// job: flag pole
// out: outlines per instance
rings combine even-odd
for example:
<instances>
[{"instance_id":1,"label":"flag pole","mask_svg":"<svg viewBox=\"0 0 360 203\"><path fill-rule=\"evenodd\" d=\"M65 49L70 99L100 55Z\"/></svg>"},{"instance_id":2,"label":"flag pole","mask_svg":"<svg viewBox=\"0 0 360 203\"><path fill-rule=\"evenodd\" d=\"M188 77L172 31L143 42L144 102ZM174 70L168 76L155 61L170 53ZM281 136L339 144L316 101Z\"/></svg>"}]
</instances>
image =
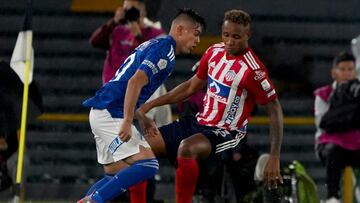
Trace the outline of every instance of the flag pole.
<instances>
[{"instance_id":1,"label":"flag pole","mask_svg":"<svg viewBox=\"0 0 360 203\"><path fill-rule=\"evenodd\" d=\"M21 116L20 138L19 142L18 157L17 169L16 180L16 196L20 197L21 192L22 188L21 188L23 169L23 163L25 151L26 131L28 104L29 83L28 85L29 77L30 62L31 50L32 33L30 32L26 34L26 41L27 45L26 52L25 73L25 79L23 95L22 111Z\"/></svg>"},{"instance_id":2,"label":"flag pole","mask_svg":"<svg viewBox=\"0 0 360 203\"><path fill-rule=\"evenodd\" d=\"M31 0L28 0L27 3L25 19L23 29L26 41L25 62L25 74L24 83L23 98L21 118L20 136L18 154L18 158L16 178L16 186L15 191L14 202L23 202L23 198L20 198L22 193L22 184L23 166L25 150L26 133L27 121L28 104L29 86L29 78L32 54L32 42L33 34L32 36L31 26L32 4Z\"/></svg>"}]
</instances>

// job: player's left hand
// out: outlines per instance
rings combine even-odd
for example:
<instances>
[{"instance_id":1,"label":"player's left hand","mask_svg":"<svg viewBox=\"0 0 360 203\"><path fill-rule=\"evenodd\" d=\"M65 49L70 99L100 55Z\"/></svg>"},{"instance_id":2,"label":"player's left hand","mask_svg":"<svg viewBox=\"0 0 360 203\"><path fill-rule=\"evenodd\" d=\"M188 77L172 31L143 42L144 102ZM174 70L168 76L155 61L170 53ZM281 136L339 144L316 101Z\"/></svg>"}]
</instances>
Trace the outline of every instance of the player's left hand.
<instances>
[{"instance_id":1,"label":"player's left hand","mask_svg":"<svg viewBox=\"0 0 360 203\"><path fill-rule=\"evenodd\" d=\"M128 121L123 120L122 124L120 128L119 136L121 140L125 142L129 141L132 135L132 123Z\"/></svg>"},{"instance_id":2,"label":"player's left hand","mask_svg":"<svg viewBox=\"0 0 360 203\"><path fill-rule=\"evenodd\" d=\"M280 173L280 163L279 156L275 156L271 155L270 156L264 170L264 182L268 187L269 191L271 189L276 189L278 185L283 183L283 181L282 177Z\"/></svg>"},{"instance_id":3,"label":"player's left hand","mask_svg":"<svg viewBox=\"0 0 360 203\"><path fill-rule=\"evenodd\" d=\"M141 128L144 132L144 136L148 136L153 137L157 134L161 134L160 133L158 129L155 122L146 116L146 114L141 111L137 110L135 113L137 120L138 118L139 124Z\"/></svg>"},{"instance_id":4,"label":"player's left hand","mask_svg":"<svg viewBox=\"0 0 360 203\"><path fill-rule=\"evenodd\" d=\"M154 137L159 134L160 134L160 133L157 127L155 122L153 121L149 122L147 122L144 127L144 130L145 136Z\"/></svg>"}]
</instances>

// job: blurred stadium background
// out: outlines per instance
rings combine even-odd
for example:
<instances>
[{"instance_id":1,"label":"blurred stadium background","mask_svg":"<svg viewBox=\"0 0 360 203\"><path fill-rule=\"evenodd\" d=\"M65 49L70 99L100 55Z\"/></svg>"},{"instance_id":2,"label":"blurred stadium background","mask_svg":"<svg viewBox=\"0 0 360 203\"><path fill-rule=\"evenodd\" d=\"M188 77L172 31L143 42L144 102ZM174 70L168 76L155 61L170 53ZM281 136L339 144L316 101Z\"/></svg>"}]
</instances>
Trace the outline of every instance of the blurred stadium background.
<instances>
[{"instance_id":1,"label":"blurred stadium background","mask_svg":"<svg viewBox=\"0 0 360 203\"><path fill-rule=\"evenodd\" d=\"M102 169L96 162L95 147L87 120L87 110L81 106L82 101L92 95L101 85L101 74L105 53L92 48L88 42L91 33L99 26L112 16L117 5L121 5L121 0L33 0L33 23L35 58L34 79L38 84L42 94L45 113L35 121L31 121L28 126L26 146L26 155L30 162L24 167L27 175L25 189L26 199L41 200L56 200L73 201L81 197L89 185L102 174ZM325 172L316 158L314 151L313 98L312 93L314 89L331 81L329 73L333 56L338 52L344 50L350 51L350 40L360 34L360 1L355 0L337 1L313 0L292 1L284 0L271 1L265 0L228 0L224 1L210 0L148 0L147 5L150 18L160 20L165 30L169 28L170 20L178 8L186 6L196 9L206 20L209 27L194 55L178 57L175 71L166 83L168 90L192 75L191 68L208 46L219 39L220 24L224 11L235 8L243 9L251 14L253 20L251 45L267 66L279 93L285 116L285 128L282 161L284 165L296 159L302 162L316 182L322 194L325 176ZM26 1L22 0L11 1L0 0L0 59L9 62L19 30L21 29ZM268 152L268 128L263 118L264 112L261 108L250 126L249 143L261 152ZM161 180L158 184L156 195L157 199L171 199L174 195L174 169L165 162L160 169Z\"/></svg>"}]
</instances>

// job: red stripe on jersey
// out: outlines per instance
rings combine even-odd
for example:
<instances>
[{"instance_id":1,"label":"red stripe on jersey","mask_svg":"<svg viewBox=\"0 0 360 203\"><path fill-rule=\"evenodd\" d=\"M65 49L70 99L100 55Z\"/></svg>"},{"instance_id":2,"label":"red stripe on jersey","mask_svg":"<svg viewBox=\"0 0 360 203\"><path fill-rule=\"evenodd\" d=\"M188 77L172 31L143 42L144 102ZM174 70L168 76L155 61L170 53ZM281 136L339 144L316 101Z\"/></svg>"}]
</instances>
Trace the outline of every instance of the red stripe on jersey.
<instances>
[{"instance_id":1,"label":"red stripe on jersey","mask_svg":"<svg viewBox=\"0 0 360 203\"><path fill-rule=\"evenodd\" d=\"M216 70L218 71L215 76L216 77L213 77L218 79L222 73L222 69L223 71L227 65L227 63L223 63L222 62L221 67L218 68L217 66ZM213 75L212 73L211 75Z\"/></svg>"},{"instance_id":2,"label":"red stripe on jersey","mask_svg":"<svg viewBox=\"0 0 360 203\"><path fill-rule=\"evenodd\" d=\"M205 118L209 117L209 116L212 111L211 107L210 109L209 107L213 106L214 100L214 98L210 97L207 93L205 97L206 99L204 101L204 109L202 113L201 114L200 113L198 117L202 119Z\"/></svg>"},{"instance_id":3,"label":"red stripe on jersey","mask_svg":"<svg viewBox=\"0 0 360 203\"><path fill-rule=\"evenodd\" d=\"M242 126L245 120L249 118L247 117L250 117L252 111L255 103L250 101L254 98L247 97L245 101L246 106L247 104L246 108L243 109L243 112L239 120L238 120L236 125L238 126Z\"/></svg>"},{"instance_id":4,"label":"red stripe on jersey","mask_svg":"<svg viewBox=\"0 0 360 203\"><path fill-rule=\"evenodd\" d=\"M216 126L221 120L224 113L224 111L226 106L227 105L221 102L217 102L218 108L217 107L217 112L214 118L210 121L208 121L208 124L210 124L214 126Z\"/></svg>"}]
</instances>

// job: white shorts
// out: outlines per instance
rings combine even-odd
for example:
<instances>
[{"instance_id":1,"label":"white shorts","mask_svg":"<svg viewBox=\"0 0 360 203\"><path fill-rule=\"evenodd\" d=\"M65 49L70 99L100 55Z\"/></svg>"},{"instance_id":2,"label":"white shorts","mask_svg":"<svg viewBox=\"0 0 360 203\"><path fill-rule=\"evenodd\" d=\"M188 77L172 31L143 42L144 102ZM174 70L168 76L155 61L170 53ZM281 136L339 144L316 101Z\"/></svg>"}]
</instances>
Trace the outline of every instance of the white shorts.
<instances>
[{"instance_id":1,"label":"white shorts","mask_svg":"<svg viewBox=\"0 0 360 203\"><path fill-rule=\"evenodd\" d=\"M132 136L128 142L122 142L118 135L120 128L123 119L117 118L112 118L109 112L105 109L103 110L91 109L89 116L90 125L93 133L96 144L97 152L97 159L100 164L106 164L113 163L117 161L122 160L135 154L139 153L140 149L139 150L140 145L146 148L150 148L149 144L146 141L142 135L137 130L133 124L132 127Z\"/></svg>"}]
</instances>

